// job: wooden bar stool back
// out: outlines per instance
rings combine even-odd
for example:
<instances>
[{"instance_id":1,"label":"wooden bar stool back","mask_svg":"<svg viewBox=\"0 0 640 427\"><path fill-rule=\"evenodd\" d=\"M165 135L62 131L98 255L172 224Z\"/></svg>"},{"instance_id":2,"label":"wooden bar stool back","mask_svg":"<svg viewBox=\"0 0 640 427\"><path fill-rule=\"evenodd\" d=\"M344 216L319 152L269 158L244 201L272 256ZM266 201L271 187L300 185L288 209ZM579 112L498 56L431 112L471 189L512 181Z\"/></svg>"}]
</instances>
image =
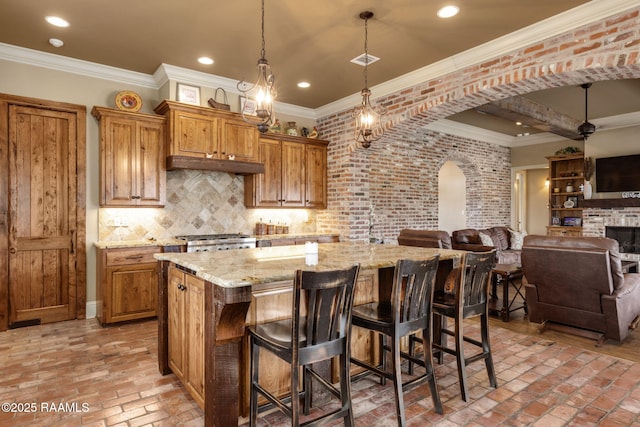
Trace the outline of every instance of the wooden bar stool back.
<instances>
[{"instance_id":1,"label":"wooden bar stool back","mask_svg":"<svg viewBox=\"0 0 640 427\"><path fill-rule=\"evenodd\" d=\"M353 325L380 333L381 365L376 367L369 363L352 357L351 362L379 376L383 385L387 378L393 381L396 400L396 409L398 426L406 426L403 391L425 381L429 382L434 408L437 413L444 413L438 392L433 367L431 347L432 343L432 304L435 278L439 261L439 254L427 260L399 260L395 266L391 301L364 304L354 307L352 320ZM419 359L401 351L401 338L417 332L422 332L422 343L425 350L423 359ZM425 368L425 373L402 383L401 358L407 359ZM388 371L385 351L391 352L392 368ZM390 344L384 343L385 338Z\"/></svg>"},{"instance_id":2,"label":"wooden bar stool back","mask_svg":"<svg viewBox=\"0 0 640 427\"><path fill-rule=\"evenodd\" d=\"M289 416L293 426L300 426L300 396L304 401L304 415L310 413L312 378L315 379L340 400L340 407L313 420L306 421L301 425L315 425L319 422L343 418L346 426L354 426L354 420L351 399L349 369L351 317L353 298L353 292L359 271L359 265L348 269L318 272L296 270L294 282L294 298L292 318L250 327L248 331L250 337L251 359L250 424L256 426L258 411L258 394L263 395L269 402ZM287 399L279 399L259 384L259 361L260 349L267 350L291 365L291 392L290 405L285 404ZM339 389L325 379L312 368L312 364L332 359L339 356ZM299 390L299 373L302 369L302 390ZM306 316L301 316L301 307L306 307Z\"/></svg>"},{"instance_id":3,"label":"wooden bar stool back","mask_svg":"<svg viewBox=\"0 0 640 427\"><path fill-rule=\"evenodd\" d=\"M491 279L491 272L496 260L496 250L488 252L467 252L464 256L459 269L455 269L451 274L458 274L452 294L437 292L434 298L433 311L436 316L435 326L434 349L440 350L439 359L442 364L442 351L456 356L460 387L462 398L466 402L469 396L466 375L466 365L484 359L491 387L497 388L497 382L494 369L489 339L488 320L488 302ZM480 317L481 341L465 336L463 326L463 320L473 317ZM464 341L480 348L480 352L467 357L464 352ZM453 319L454 323L454 330L441 327L443 322L441 316ZM455 348L447 348L446 335L454 336Z\"/></svg>"}]
</instances>

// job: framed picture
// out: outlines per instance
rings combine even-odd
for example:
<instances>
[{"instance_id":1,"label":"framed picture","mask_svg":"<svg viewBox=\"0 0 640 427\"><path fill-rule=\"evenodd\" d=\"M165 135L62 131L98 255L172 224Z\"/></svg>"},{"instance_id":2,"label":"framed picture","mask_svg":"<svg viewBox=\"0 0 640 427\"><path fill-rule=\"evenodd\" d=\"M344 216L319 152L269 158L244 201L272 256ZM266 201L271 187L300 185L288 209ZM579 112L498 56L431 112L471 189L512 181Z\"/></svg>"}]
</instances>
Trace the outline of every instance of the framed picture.
<instances>
[{"instance_id":1,"label":"framed picture","mask_svg":"<svg viewBox=\"0 0 640 427\"><path fill-rule=\"evenodd\" d=\"M255 100L250 98L248 99L244 96L241 95L239 105L240 103L240 113L251 116L256 116L256 114L257 104Z\"/></svg>"},{"instance_id":2,"label":"framed picture","mask_svg":"<svg viewBox=\"0 0 640 427\"><path fill-rule=\"evenodd\" d=\"M578 217L564 217L563 220L563 226L574 226L578 227L582 225L582 218Z\"/></svg>"},{"instance_id":3,"label":"framed picture","mask_svg":"<svg viewBox=\"0 0 640 427\"><path fill-rule=\"evenodd\" d=\"M177 83L177 101L200 106L200 87L192 86L180 83Z\"/></svg>"},{"instance_id":4,"label":"framed picture","mask_svg":"<svg viewBox=\"0 0 640 427\"><path fill-rule=\"evenodd\" d=\"M574 208L578 207L578 197L576 196L572 196L567 198L568 201L572 201L573 202L573 206Z\"/></svg>"},{"instance_id":5,"label":"framed picture","mask_svg":"<svg viewBox=\"0 0 640 427\"><path fill-rule=\"evenodd\" d=\"M552 217L552 225L555 226L560 226L561 224L561 222L559 217Z\"/></svg>"}]
</instances>

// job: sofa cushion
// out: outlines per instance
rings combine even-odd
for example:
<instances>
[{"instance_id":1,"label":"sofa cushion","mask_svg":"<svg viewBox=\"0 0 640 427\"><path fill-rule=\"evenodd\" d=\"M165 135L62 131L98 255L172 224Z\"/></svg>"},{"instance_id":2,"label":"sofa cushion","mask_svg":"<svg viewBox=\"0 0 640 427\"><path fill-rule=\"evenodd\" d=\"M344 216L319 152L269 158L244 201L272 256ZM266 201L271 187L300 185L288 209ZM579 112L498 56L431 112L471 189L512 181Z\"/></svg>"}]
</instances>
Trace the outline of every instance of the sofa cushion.
<instances>
[{"instance_id":1,"label":"sofa cushion","mask_svg":"<svg viewBox=\"0 0 640 427\"><path fill-rule=\"evenodd\" d=\"M510 242L511 244L510 249L518 250L522 249L524 237L527 236L527 232L523 230L523 231L519 232L509 229L510 235Z\"/></svg>"},{"instance_id":2,"label":"sofa cushion","mask_svg":"<svg viewBox=\"0 0 640 427\"><path fill-rule=\"evenodd\" d=\"M474 229L464 229L462 230L458 230L453 232L453 239L454 243L469 244L481 244L480 238L478 234L478 230Z\"/></svg>"},{"instance_id":3,"label":"sofa cushion","mask_svg":"<svg viewBox=\"0 0 640 427\"><path fill-rule=\"evenodd\" d=\"M510 248L510 240L509 227L498 226L496 227L492 227L490 230L494 237L495 245L497 249L502 250L506 250Z\"/></svg>"},{"instance_id":4,"label":"sofa cushion","mask_svg":"<svg viewBox=\"0 0 640 427\"><path fill-rule=\"evenodd\" d=\"M492 238L487 232L481 231L479 234L480 240L482 245L489 246L495 246L495 243Z\"/></svg>"}]
</instances>

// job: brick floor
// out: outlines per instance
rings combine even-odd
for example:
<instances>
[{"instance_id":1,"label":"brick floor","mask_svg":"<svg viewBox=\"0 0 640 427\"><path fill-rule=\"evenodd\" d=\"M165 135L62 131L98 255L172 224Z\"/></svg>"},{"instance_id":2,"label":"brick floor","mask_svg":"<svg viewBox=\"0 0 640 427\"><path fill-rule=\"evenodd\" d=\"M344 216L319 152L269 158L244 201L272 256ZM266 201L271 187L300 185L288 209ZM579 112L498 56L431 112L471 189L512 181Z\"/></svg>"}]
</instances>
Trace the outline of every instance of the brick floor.
<instances>
[{"instance_id":1,"label":"brick floor","mask_svg":"<svg viewBox=\"0 0 640 427\"><path fill-rule=\"evenodd\" d=\"M92 319L21 328L0 333L0 402L12 404L16 412L0 411L0 426L176 426L203 426L203 414L173 375L161 376L157 369L155 320L102 328ZM436 365L436 375L445 413L441 416L433 412L428 386L421 386L406 393L405 402L409 426L439 425L444 426L562 426L567 425L640 426L640 364L623 359L550 341L541 336L522 335L499 327L492 327L491 337L499 388L490 389L483 362L468 366L471 399L467 404L460 399L454 359L448 356L443 365ZM352 385L357 426L396 426L390 381L385 387L366 377ZM262 414L259 426L285 426L290 424L277 412ZM467 328L477 335L476 323L468 323ZM239 425L246 425L246 419L239 419Z\"/></svg>"}]
</instances>

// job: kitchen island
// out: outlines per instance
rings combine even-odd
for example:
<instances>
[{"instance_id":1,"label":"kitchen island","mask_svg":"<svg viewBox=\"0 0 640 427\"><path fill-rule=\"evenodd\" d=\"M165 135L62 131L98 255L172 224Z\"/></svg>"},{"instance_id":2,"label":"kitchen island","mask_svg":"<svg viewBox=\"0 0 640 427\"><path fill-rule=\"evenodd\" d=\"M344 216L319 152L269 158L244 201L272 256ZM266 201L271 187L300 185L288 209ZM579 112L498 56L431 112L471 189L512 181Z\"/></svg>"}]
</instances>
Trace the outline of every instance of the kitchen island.
<instances>
[{"instance_id":1,"label":"kitchen island","mask_svg":"<svg viewBox=\"0 0 640 427\"><path fill-rule=\"evenodd\" d=\"M189 392L205 411L205 426L224 426L237 425L241 407L246 361L242 351L246 325L291 317L290 295L295 269L319 271L347 268L360 263L361 269L354 301L355 305L378 299L388 298L393 268L398 258L425 259L439 253L441 258L437 281L441 287L448 272L464 252L460 251L392 245L378 245L354 242L318 244L318 255L306 255L305 245L193 253L165 253L153 255L159 260L160 285L158 299L158 360L160 372L166 374L173 372L179 377ZM359 345L370 345L369 339L356 339ZM287 384L283 378L276 385Z\"/></svg>"}]
</instances>

